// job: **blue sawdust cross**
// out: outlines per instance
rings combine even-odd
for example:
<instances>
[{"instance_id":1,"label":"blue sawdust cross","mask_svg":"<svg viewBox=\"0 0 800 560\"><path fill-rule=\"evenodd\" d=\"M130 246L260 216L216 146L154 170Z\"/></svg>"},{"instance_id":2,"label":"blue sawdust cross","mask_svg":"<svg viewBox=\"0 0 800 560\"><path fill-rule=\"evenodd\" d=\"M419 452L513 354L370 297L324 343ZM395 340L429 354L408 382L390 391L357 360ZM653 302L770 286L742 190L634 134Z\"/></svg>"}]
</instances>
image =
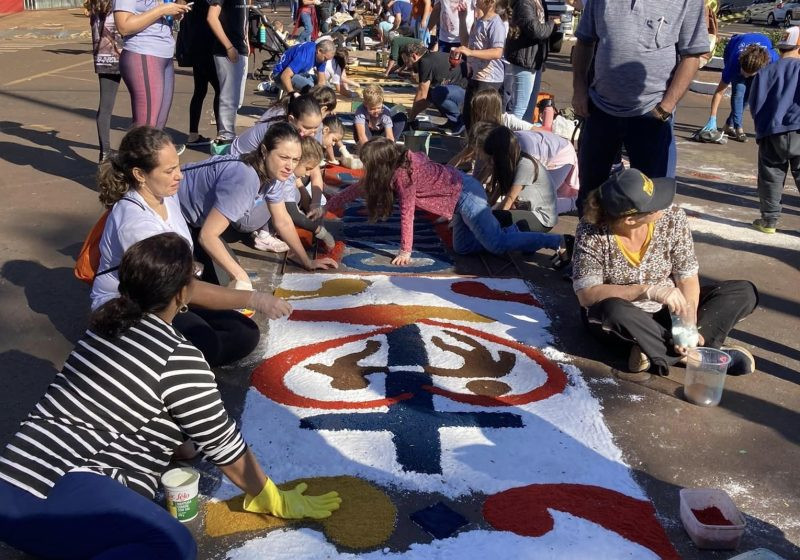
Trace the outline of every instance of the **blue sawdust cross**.
<instances>
[{"instance_id":1,"label":"blue sawdust cross","mask_svg":"<svg viewBox=\"0 0 800 560\"><path fill-rule=\"evenodd\" d=\"M405 471L429 474L441 474L441 442L439 429L444 427L523 428L522 418L517 414L496 412L447 412L434 410L433 395L422 388L432 384L431 376L422 370L428 365L427 353L419 328L415 325L408 325L393 330L386 335L389 344L388 363L392 368L386 373L386 396L390 398L406 393L413 395L410 399L400 401L389 406L387 412L355 413L332 413L313 416L301 420L300 427L304 429L322 430L387 431L392 433L392 440L396 447L397 461ZM394 369L405 365L408 369Z\"/></svg>"}]
</instances>

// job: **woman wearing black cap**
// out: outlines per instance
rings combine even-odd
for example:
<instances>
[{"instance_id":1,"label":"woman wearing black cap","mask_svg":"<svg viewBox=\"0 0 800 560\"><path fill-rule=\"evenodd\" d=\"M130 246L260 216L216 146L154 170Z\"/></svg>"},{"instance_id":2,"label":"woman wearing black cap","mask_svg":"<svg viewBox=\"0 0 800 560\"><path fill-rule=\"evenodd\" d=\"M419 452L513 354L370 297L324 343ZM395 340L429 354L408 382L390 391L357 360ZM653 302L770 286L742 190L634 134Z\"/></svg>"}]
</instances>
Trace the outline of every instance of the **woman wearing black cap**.
<instances>
[{"instance_id":1,"label":"woman wearing black cap","mask_svg":"<svg viewBox=\"0 0 800 560\"><path fill-rule=\"evenodd\" d=\"M755 310L759 296L754 285L746 281L726 281L700 288L698 276L699 267L687 218L682 209L672 205L676 186L675 180L670 178L651 179L636 169L630 169L610 178L587 197L584 215L577 229L573 268L573 286L581 306L583 319L593 334L612 346L629 351L628 370L640 376L631 379L646 380L648 371L667 376L671 365L681 362L688 348L673 343L671 331L671 314L679 316L685 324L698 325L699 345L720 349L734 324ZM743 347L731 346L723 349L734 359L727 373L740 374L753 372L756 365L751 354Z\"/></svg>"}]
</instances>

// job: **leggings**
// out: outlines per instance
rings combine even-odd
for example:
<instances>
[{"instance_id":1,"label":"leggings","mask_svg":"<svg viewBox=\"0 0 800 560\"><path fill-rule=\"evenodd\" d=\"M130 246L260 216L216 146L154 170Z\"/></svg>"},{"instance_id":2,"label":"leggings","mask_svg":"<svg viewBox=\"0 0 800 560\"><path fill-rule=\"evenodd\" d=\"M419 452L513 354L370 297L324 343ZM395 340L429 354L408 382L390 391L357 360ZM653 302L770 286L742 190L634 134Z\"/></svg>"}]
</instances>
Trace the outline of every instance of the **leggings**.
<instances>
[{"instance_id":1,"label":"leggings","mask_svg":"<svg viewBox=\"0 0 800 560\"><path fill-rule=\"evenodd\" d=\"M189 133L197 133L199 129L199 123L201 116L203 104L210 84L214 91L213 109L215 120L219 124L219 105L220 89L219 82L214 63L213 58L210 54L207 56L203 56L193 64L193 69L194 91L190 102L189 115Z\"/></svg>"},{"instance_id":2,"label":"leggings","mask_svg":"<svg viewBox=\"0 0 800 560\"><path fill-rule=\"evenodd\" d=\"M98 74L100 93L100 97L96 117L96 121L101 157L110 152L110 133L111 119L115 101L121 77L119 74L106 74L102 73Z\"/></svg>"},{"instance_id":3,"label":"leggings","mask_svg":"<svg viewBox=\"0 0 800 560\"><path fill-rule=\"evenodd\" d=\"M133 119L133 126L149 125L161 129L165 126L168 118L174 90L174 71L172 59L134 53L123 49L120 59L120 71L122 78L130 93Z\"/></svg>"},{"instance_id":4,"label":"leggings","mask_svg":"<svg viewBox=\"0 0 800 560\"><path fill-rule=\"evenodd\" d=\"M321 224L322 219L314 220L309 219L299 208L297 202L285 202L286 209L292 219L294 225L302 229L309 231L313 234Z\"/></svg>"},{"instance_id":5,"label":"leggings","mask_svg":"<svg viewBox=\"0 0 800 560\"><path fill-rule=\"evenodd\" d=\"M122 560L134 558L142 560L168 559L191 560L197 558L196 544L189 530L173 517L161 506L107 476L85 472L74 472L61 476L45 500L0 479L0 540L28 554L44 558Z\"/></svg>"},{"instance_id":6,"label":"leggings","mask_svg":"<svg viewBox=\"0 0 800 560\"><path fill-rule=\"evenodd\" d=\"M254 321L235 310L211 310L192 307L189 311L177 314L173 320L173 326L201 351L211 367L216 367L232 363L246 356L256 348L260 338L260 331Z\"/></svg>"}]
</instances>

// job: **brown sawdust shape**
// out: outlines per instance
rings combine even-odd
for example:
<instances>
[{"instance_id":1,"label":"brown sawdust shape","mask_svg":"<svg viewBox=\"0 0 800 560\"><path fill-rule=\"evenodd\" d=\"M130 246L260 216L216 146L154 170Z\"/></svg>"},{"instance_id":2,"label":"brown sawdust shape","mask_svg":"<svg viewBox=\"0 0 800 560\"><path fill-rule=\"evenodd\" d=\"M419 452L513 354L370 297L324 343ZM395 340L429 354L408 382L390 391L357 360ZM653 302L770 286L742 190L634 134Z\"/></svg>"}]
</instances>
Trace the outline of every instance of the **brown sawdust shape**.
<instances>
[{"instance_id":1,"label":"brown sawdust shape","mask_svg":"<svg viewBox=\"0 0 800 560\"><path fill-rule=\"evenodd\" d=\"M280 489L291 489L301 482L308 483L307 495L323 494L333 490L337 491L342 499L341 507L329 518L317 521L311 520L284 520L264 514L254 514L243 510L243 494L225 501L206 504L205 531L209 537L221 537L246 532L266 532L283 527L320 525L329 542L340 547L355 550L364 550L380 546L387 541L393 532L396 524L397 510L387 495L375 485L361 479L345 476L300 479L280 484Z\"/></svg>"},{"instance_id":2,"label":"brown sawdust shape","mask_svg":"<svg viewBox=\"0 0 800 560\"><path fill-rule=\"evenodd\" d=\"M281 298L294 300L303 299L308 299L320 297L335 297L349 295L355 295L363 293L372 283L363 279L351 278L339 278L337 279L325 280L317 290L291 290L282 288L278 288L274 291L274 295Z\"/></svg>"}]
</instances>

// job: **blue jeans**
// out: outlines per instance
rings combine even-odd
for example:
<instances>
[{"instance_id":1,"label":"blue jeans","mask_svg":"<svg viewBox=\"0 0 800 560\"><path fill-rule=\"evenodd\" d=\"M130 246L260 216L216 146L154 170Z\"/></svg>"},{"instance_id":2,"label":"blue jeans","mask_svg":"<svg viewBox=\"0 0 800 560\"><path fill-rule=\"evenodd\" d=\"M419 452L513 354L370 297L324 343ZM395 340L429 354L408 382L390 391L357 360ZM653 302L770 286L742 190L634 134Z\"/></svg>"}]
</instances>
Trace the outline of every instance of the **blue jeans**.
<instances>
[{"instance_id":1,"label":"blue jeans","mask_svg":"<svg viewBox=\"0 0 800 560\"><path fill-rule=\"evenodd\" d=\"M414 38L418 39L422 41L424 46L429 46L430 38L430 33L427 28L427 22L423 23L420 19L416 18L412 18L411 23L412 30Z\"/></svg>"},{"instance_id":2,"label":"blue jeans","mask_svg":"<svg viewBox=\"0 0 800 560\"><path fill-rule=\"evenodd\" d=\"M731 112L726 121L726 125L730 126L736 129L743 128L742 119L744 107L747 103L749 98L750 87L752 82L752 77L745 79L734 79L731 83L732 92L730 101L731 107Z\"/></svg>"},{"instance_id":3,"label":"blue jeans","mask_svg":"<svg viewBox=\"0 0 800 560\"><path fill-rule=\"evenodd\" d=\"M449 53L453 47L454 48L460 46L460 42L450 42L444 41L440 39L438 42L439 46L439 51L442 52Z\"/></svg>"},{"instance_id":4,"label":"blue jeans","mask_svg":"<svg viewBox=\"0 0 800 560\"><path fill-rule=\"evenodd\" d=\"M306 11L300 14L300 21L302 25L302 31L299 32L296 38L298 44L306 42L311 39L311 34L313 30L313 25L310 13Z\"/></svg>"},{"instance_id":5,"label":"blue jeans","mask_svg":"<svg viewBox=\"0 0 800 560\"><path fill-rule=\"evenodd\" d=\"M235 127L237 113L243 102L247 75L248 56L240 53L236 63L231 62L226 56L214 55L214 63L218 78L220 90L219 101L219 119L217 123L218 136L227 139L233 139L236 135Z\"/></svg>"},{"instance_id":6,"label":"blue jeans","mask_svg":"<svg viewBox=\"0 0 800 560\"><path fill-rule=\"evenodd\" d=\"M299 9L299 0L289 0L291 17L292 21L294 21L296 17L298 9Z\"/></svg>"},{"instance_id":7,"label":"blue jeans","mask_svg":"<svg viewBox=\"0 0 800 560\"><path fill-rule=\"evenodd\" d=\"M525 118L526 114L531 103L535 106L535 100L532 96L536 79L537 72L534 70L529 70L519 66L511 64L509 68L511 76L511 82L510 87L512 95L512 102L510 112L515 116L521 119Z\"/></svg>"},{"instance_id":8,"label":"blue jeans","mask_svg":"<svg viewBox=\"0 0 800 560\"><path fill-rule=\"evenodd\" d=\"M465 96L465 89L456 85L439 85L432 89L429 94L429 101L436 107L440 114L448 119L450 126L454 129L458 129L463 123L461 115Z\"/></svg>"},{"instance_id":9,"label":"blue jeans","mask_svg":"<svg viewBox=\"0 0 800 560\"><path fill-rule=\"evenodd\" d=\"M590 115L586 119L580 137L580 147L578 151L579 169L581 184L577 201L578 212L582 216L584 200L589 193L598 187L609 177L611 169L622 146L626 147L631 167L639 170L651 178L675 177L676 159L676 149L673 131L673 119L664 122L649 113L641 116L631 117L619 117L608 114L596 107L590 102Z\"/></svg>"},{"instance_id":10,"label":"blue jeans","mask_svg":"<svg viewBox=\"0 0 800 560\"><path fill-rule=\"evenodd\" d=\"M469 254L486 250L494 254L501 254L511 251L519 250L531 252L544 248L559 250L563 236L555 234L531 232L520 232L515 227L502 229L488 204L484 188L473 176L462 174L463 186L453 215L453 248L457 254Z\"/></svg>"},{"instance_id":11,"label":"blue jeans","mask_svg":"<svg viewBox=\"0 0 800 560\"><path fill-rule=\"evenodd\" d=\"M315 84L314 78L308 74L294 74L291 79L292 87L297 91L302 91L303 88L309 86L313 87Z\"/></svg>"},{"instance_id":12,"label":"blue jeans","mask_svg":"<svg viewBox=\"0 0 800 560\"><path fill-rule=\"evenodd\" d=\"M0 540L33 556L51 558L100 558L104 560L147 559L195 559L197 554L196 544L189 530L167 512L164 508L107 476L84 472L73 472L61 477L45 500L0 479Z\"/></svg>"}]
</instances>

